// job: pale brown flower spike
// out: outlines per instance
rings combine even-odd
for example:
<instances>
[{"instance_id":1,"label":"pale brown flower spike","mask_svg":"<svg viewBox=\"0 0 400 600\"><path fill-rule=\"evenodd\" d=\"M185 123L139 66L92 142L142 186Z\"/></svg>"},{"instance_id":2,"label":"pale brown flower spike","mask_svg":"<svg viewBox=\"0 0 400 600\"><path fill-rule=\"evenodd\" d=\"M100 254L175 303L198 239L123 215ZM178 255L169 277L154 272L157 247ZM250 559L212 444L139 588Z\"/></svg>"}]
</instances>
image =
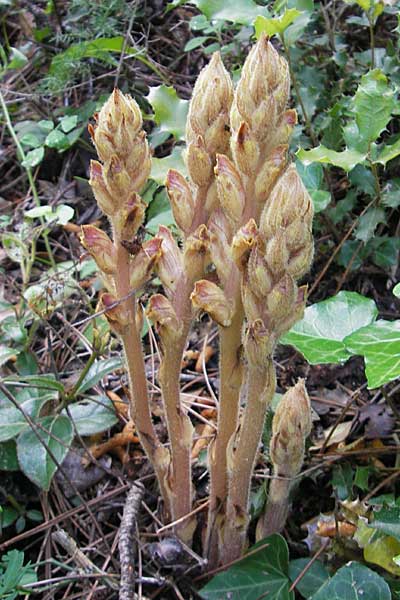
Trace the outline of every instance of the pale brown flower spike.
<instances>
[{"instance_id":1,"label":"pale brown flower spike","mask_svg":"<svg viewBox=\"0 0 400 600\"><path fill-rule=\"evenodd\" d=\"M91 161L90 183L99 206L111 221L113 239L89 224L82 229L82 242L102 272L108 292L101 296L101 307L123 343L130 380L132 401L131 410L141 442L156 472L165 507L165 517L177 522L174 532L190 545L196 524L193 514L191 462L193 426L180 397L180 369L189 331L196 314L205 310L220 327L220 382L217 433L209 447L210 495L207 531L204 537L204 552L212 566L239 558L245 546L249 517L249 492L265 415L277 385L272 355L280 336L301 317L306 302L306 287L296 283L309 269L313 253L311 200L294 166L287 164L288 139L296 122L296 111L287 108L290 83L288 65L263 35L247 56L236 91L217 52L199 75L190 103L186 128L186 163L189 179L174 169L168 172L166 186L175 220L183 235L179 244L169 229L161 226L157 235L129 252L144 217L145 207L140 192L150 173L151 159L139 107L133 99L116 90L97 115L97 126L89 128L101 162ZM283 473L288 481L298 474L303 461L305 437L310 433L309 400L302 381L282 399L282 407L275 417L271 453L276 477L271 486L271 501L258 529L270 532L281 527L287 512L289 485L280 488ZM139 332L142 315L134 295L155 272L160 277L164 293L151 296L146 313L155 325L162 344L159 377L170 444L164 446L157 437L151 415ZM246 402L240 415L240 397Z\"/></svg>"}]
</instances>

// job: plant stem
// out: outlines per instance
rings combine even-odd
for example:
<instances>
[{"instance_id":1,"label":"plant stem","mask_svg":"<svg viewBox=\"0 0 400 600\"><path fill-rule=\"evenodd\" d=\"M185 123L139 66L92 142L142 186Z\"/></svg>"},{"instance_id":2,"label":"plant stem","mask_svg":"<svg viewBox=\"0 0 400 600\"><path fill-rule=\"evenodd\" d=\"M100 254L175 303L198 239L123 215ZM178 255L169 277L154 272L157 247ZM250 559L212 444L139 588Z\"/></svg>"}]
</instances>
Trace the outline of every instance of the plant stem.
<instances>
[{"instance_id":1,"label":"plant stem","mask_svg":"<svg viewBox=\"0 0 400 600\"><path fill-rule=\"evenodd\" d=\"M240 284L237 285L236 309L230 327L220 327L220 383L218 417L218 432L214 443L209 452L210 478L210 500L207 533L205 547L205 552L211 565L218 563L218 540L223 522L223 513L222 509L225 504L228 490L227 448L230 440L236 431L238 418L240 392L242 381L242 368L240 355L242 325L244 317L240 294Z\"/></svg>"},{"instance_id":2,"label":"plant stem","mask_svg":"<svg viewBox=\"0 0 400 600\"><path fill-rule=\"evenodd\" d=\"M375 43L374 26L373 19L371 16L370 11L366 12L369 24L370 41L371 57L371 69L375 69Z\"/></svg>"},{"instance_id":3,"label":"plant stem","mask_svg":"<svg viewBox=\"0 0 400 600\"><path fill-rule=\"evenodd\" d=\"M248 507L251 482L251 478L264 425L266 408L272 400L276 385L275 375L271 356L265 360L264 366L249 364L247 370L247 400L241 423L238 441L232 459L231 471L233 475L230 480L225 524L221 549L221 556L224 564L239 557L243 551L249 519Z\"/></svg>"},{"instance_id":4,"label":"plant stem","mask_svg":"<svg viewBox=\"0 0 400 600\"><path fill-rule=\"evenodd\" d=\"M257 526L257 539L261 539L271 534L280 532L283 528L287 518L289 503L289 495L291 484L291 480L287 478L282 478L274 477L270 483L266 510L265 511Z\"/></svg>"},{"instance_id":5,"label":"plant stem","mask_svg":"<svg viewBox=\"0 0 400 600\"><path fill-rule=\"evenodd\" d=\"M121 240L116 237L114 241L117 252L117 270L114 279L117 293L120 298L128 297L123 303L129 315L129 322L124 333L121 337L128 371L130 394L130 415L134 423L142 446L155 470L160 488L166 507L166 511L170 514L171 508L169 504L170 495L167 488L167 473L169 465L166 455L155 431L151 415L143 353L140 334L136 322L137 301L135 296L129 297L130 288L129 277L129 252L121 245Z\"/></svg>"}]
</instances>

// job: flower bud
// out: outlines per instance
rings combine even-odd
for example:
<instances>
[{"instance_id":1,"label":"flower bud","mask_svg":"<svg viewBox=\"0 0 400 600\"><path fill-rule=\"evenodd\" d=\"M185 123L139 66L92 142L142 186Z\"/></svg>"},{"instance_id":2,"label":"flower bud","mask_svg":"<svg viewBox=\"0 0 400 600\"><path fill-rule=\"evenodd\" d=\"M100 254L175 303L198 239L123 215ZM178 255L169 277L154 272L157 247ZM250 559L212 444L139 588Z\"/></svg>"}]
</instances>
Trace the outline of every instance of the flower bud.
<instances>
[{"instance_id":1,"label":"flower bud","mask_svg":"<svg viewBox=\"0 0 400 600\"><path fill-rule=\"evenodd\" d=\"M114 274L116 270L116 253L115 248L110 238L103 231L92 225L84 225L81 229L81 243L92 256L100 270L107 274Z\"/></svg>"},{"instance_id":2,"label":"flower bud","mask_svg":"<svg viewBox=\"0 0 400 600\"><path fill-rule=\"evenodd\" d=\"M213 163L216 152L225 153L229 146L229 112L233 97L233 88L231 79L223 64L219 53L214 53L210 62L199 74L194 88L187 118L186 139L188 144L195 142L200 134L205 143L204 148Z\"/></svg>"},{"instance_id":3,"label":"flower bud","mask_svg":"<svg viewBox=\"0 0 400 600\"><path fill-rule=\"evenodd\" d=\"M272 436L270 446L270 455L274 466L274 470L277 475L288 477L294 477L300 472L304 457L305 438L311 433L311 410L310 401L304 385L304 380L299 380L297 384L288 390L281 400L274 415L272 426Z\"/></svg>"},{"instance_id":4,"label":"flower bud","mask_svg":"<svg viewBox=\"0 0 400 600\"><path fill-rule=\"evenodd\" d=\"M274 370L271 358L276 344L276 339L274 333L268 330L261 319L257 319L251 322L250 322L245 332L243 344L247 360L254 367L265 368L266 360L270 363L269 375L271 379L275 380L275 370Z\"/></svg>"},{"instance_id":5,"label":"flower bud","mask_svg":"<svg viewBox=\"0 0 400 600\"><path fill-rule=\"evenodd\" d=\"M282 228L276 232L273 238L268 241L265 251L265 259L268 266L275 279L279 278L287 270L289 258L289 252L286 243L286 231Z\"/></svg>"},{"instance_id":6,"label":"flower bud","mask_svg":"<svg viewBox=\"0 0 400 600\"><path fill-rule=\"evenodd\" d=\"M191 295L191 299L194 307L202 310L208 313L215 322L224 327L229 327L234 311L233 303L226 298L224 292L215 284L206 280L200 280L195 283L195 288Z\"/></svg>"},{"instance_id":7,"label":"flower bud","mask_svg":"<svg viewBox=\"0 0 400 600\"><path fill-rule=\"evenodd\" d=\"M185 233L189 232L193 219L195 207L193 196L189 185L185 178L177 171L171 168L168 172L166 182L166 186L174 218L179 228Z\"/></svg>"},{"instance_id":8,"label":"flower bud","mask_svg":"<svg viewBox=\"0 0 400 600\"><path fill-rule=\"evenodd\" d=\"M250 176L254 176L259 160L260 155L259 146L249 128L248 124L245 122L241 122L237 130L237 133L233 134L231 140L231 148L235 163L239 170L243 173Z\"/></svg>"},{"instance_id":9,"label":"flower bud","mask_svg":"<svg viewBox=\"0 0 400 600\"><path fill-rule=\"evenodd\" d=\"M257 240L258 234L258 230L257 225L254 219L250 219L247 224L240 228L232 240L232 255L233 259L240 270L244 269L248 261L250 254L250 252Z\"/></svg>"},{"instance_id":10,"label":"flower bud","mask_svg":"<svg viewBox=\"0 0 400 600\"><path fill-rule=\"evenodd\" d=\"M125 335L130 320L130 316L123 302L119 301L116 297L109 293L103 293L100 298L99 306L100 310L106 310L105 315L109 323L112 330L119 335Z\"/></svg>"},{"instance_id":11,"label":"flower bud","mask_svg":"<svg viewBox=\"0 0 400 600\"><path fill-rule=\"evenodd\" d=\"M217 186L218 194L221 206L225 214L235 223L239 223L244 209L246 197L240 176L231 161L224 155L218 154L216 157L216 166L214 170L217 177Z\"/></svg>"},{"instance_id":12,"label":"flower bud","mask_svg":"<svg viewBox=\"0 0 400 600\"><path fill-rule=\"evenodd\" d=\"M138 193L134 192L128 197L128 200L121 203L119 210L112 217L114 231L120 239L129 242L133 239L143 222L146 206Z\"/></svg>"},{"instance_id":13,"label":"flower bud","mask_svg":"<svg viewBox=\"0 0 400 600\"><path fill-rule=\"evenodd\" d=\"M105 183L103 175L103 166L97 161L92 160L90 163L90 175L89 184L92 188L97 204L102 211L109 216L113 216L118 208L118 204L108 190Z\"/></svg>"},{"instance_id":14,"label":"flower bud","mask_svg":"<svg viewBox=\"0 0 400 600\"><path fill-rule=\"evenodd\" d=\"M206 226L202 223L186 240L184 251L184 255L183 259L186 272L189 272L192 279L196 279L202 276L209 261L209 249L210 235Z\"/></svg>"},{"instance_id":15,"label":"flower bud","mask_svg":"<svg viewBox=\"0 0 400 600\"><path fill-rule=\"evenodd\" d=\"M149 319L156 324L158 332L164 344L173 343L178 339L181 334L182 328L182 324L178 319L171 303L166 297L160 294L155 294L150 298L146 313Z\"/></svg>"},{"instance_id":16,"label":"flower bud","mask_svg":"<svg viewBox=\"0 0 400 600\"><path fill-rule=\"evenodd\" d=\"M287 316L279 320L279 322L275 324L275 329L278 337L279 337L291 329L292 326L298 321L303 318L306 303L307 291L307 286L301 286L297 291L297 296L290 312Z\"/></svg>"},{"instance_id":17,"label":"flower bud","mask_svg":"<svg viewBox=\"0 0 400 600\"><path fill-rule=\"evenodd\" d=\"M130 280L130 287L134 290L141 288L147 281L152 271L155 267L162 254L161 246L162 244L162 239L155 237L143 243L141 248L132 261L129 266Z\"/></svg>"},{"instance_id":18,"label":"flower bud","mask_svg":"<svg viewBox=\"0 0 400 600\"><path fill-rule=\"evenodd\" d=\"M293 279L289 274L285 274L282 278L273 288L267 297L267 305L268 315L272 322L278 322L282 319L286 318L288 314L292 311L295 300L297 296L297 287Z\"/></svg>"},{"instance_id":19,"label":"flower bud","mask_svg":"<svg viewBox=\"0 0 400 600\"><path fill-rule=\"evenodd\" d=\"M171 292L175 291L178 282L183 274L183 262L182 253L168 228L164 226L160 226L156 237L161 240L161 255L157 262L157 272L165 288Z\"/></svg>"},{"instance_id":20,"label":"flower bud","mask_svg":"<svg viewBox=\"0 0 400 600\"><path fill-rule=\"evenodd\" d=\"M247 281L253 292L260 298L264 299L271 290L273 286L273 278L266 261L264 258L260 243L257 243L251 251L247 267Z\"/></svg>"},{"instance_id":21,"label":"flower bud","mask_svg":"<svg viewBox=\"0 0 400 600\"><path fill-rule=\"evenodd\" d=\"M210 233L210 237L209 248L211 259L216 269L220 281L225 288L231 276L232 270L234 266L231 253L231 249L224 231L217 228L215 221L209 225Z\"/></svg>"},{"instance_id":22,"label":"flower bud","mask_svg":"<svg viewBox=\"0 0 400 600\"><path fill-rule=\"evenodd\" d=\"M255 196L258 203L265 203L277 179L282 172L286 164L287 156L287 145L279 145L274 148L261 168L256 178L255 185Z\"/></svg>"},{"instance_id":23,"label":"flower bud","mask_svg":"<svg viewBox=\"0 0 400 600\"><path fill-rule=\"evenodd\" d=\"M194 183L200 187L208 185L211 179L212 173L212 162L205 148L204 139L199 135L196 140L189 143L187 148L186 161L187 167L190 177Z\"/></svg>"},{"instance_id":24,"label":"flower bud","mask_svg":"<svg viewBox=\"0 0 400 600\"><path fill-rule=\"evenodd\" d=\"M290 274L295 280L299 279L305 275L308 271L312 262L314 251L312 235L310 233L308 238L303 247L295 253L292 253L289 260L287 269Z\"/></svg>"}]
</instances>

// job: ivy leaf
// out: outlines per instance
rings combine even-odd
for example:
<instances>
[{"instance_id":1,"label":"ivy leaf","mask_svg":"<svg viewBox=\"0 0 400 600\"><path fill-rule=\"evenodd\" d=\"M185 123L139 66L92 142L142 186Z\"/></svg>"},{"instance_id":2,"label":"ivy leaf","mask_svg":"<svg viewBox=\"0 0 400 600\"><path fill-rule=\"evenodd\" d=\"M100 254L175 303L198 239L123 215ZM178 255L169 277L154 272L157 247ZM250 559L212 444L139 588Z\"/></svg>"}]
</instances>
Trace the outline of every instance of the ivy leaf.
<instances>
[{"instance_id":1,"label":"ivy leaf","mask_svg":"<svg viewBox=\"0 0 400 600\"><path fill-rule=\"evenodd\" d=\"M360 217L358 225L355 232L355 238L365 243L373 237L376 228L379 223L385 222L385 212L383 208L379 207L371 207L365 214Z\"/></svg>"},{"instance_id":2,"label":"ivy leaf","mask_svg":"<svg viewBox=\"0 0 400 600\"><path fill-rule=\"evenodd\" d=\"M147 99L153 108L154 114L154 120L159 127L159 131L163 132L167 132L171 134L178 140L183 140L185 136L185 131L189 102L179 98L175 89L171 86L167 86L163 85L155 87L151 87Z\"/></svg>"},{"instance_id":3,"label":"ivy leaf","mask_svg":"<svg viewBox=\"0 0 400 600\"><path fill-rule=\"evenodd\" d=\"M53 461L45 446L46 445L50 450L59 465L61 464L67 453L74 437L73 427L70 419L63 415L59 415L55 417L45 417L39 421L41 427L36 429L42 441L41 443L34 431L30 429L24 432L18 437L17 444L17 448L18 458L21 469L30 480L45 491L49 490L52 478L58 467Z\"/></svg>"},{"instance_id":4,"label":"ivy leaf","mask_svg":"<svg viewBox=\"0 0 400 600\"><path fill-rule=\"evenodd\" d=\"M356 562L352 561L337 571L335 575L314 594L310 600L391 600L391 594L389 586L383 578L367 567Z\"/></svg>"},{"instance_id":5,"label":"ivy leaf","mask_svg":"<svg viewBox=\"0 0 400 600\"><path fill-rule=\"evenodd\" d=\"M379 512L375 512L374 519L372 522L368 524L368 527L378 530L388 535L396 538L400 541L400 507L392 507L390 508L382 508Z\"/></svg>"},{"instance_id":6,"label":"ivy leaf","mask_svg":"<svg viewBox=\"0 0 400 600\"><path fill-rule=\"evenodd\" d=\"M296 155L306 166L314 162L330 164L343 169L348 172L352 170L356 165L362 163L364 160L366 155L354 150L347 149L343 151L339 152L329 149L322 145L310 150L299 149L296 154Z\"/></svg>"},{"instance_id":7,"label":"ivy leaf","mask_svg":"<svg viewBox=\"0 0 400 600\"><path fill-rule=\"evenodd\" d=\"M329 572L321 561L315 560L310 566L297 584L295 589L305 598L310 598L329 578ZM289 577L293 583L299 575L307 566L310 561L308 558L300 558L289 561Z\"/></svg>"},{"instance_id":8,"label":"ivy leaf","mask_svg":"<svg viewBox=\"0 0 400 600\"><path fill-rule=\"evenodd\" d=\"M240 0L240 3L236 0L190 0L190 3L195 5L207 18L209 20L222 20L244 25L251 25L259 14L266 13L266 9L258 5L252 0Z\"/></svg>"},{"instance_id":9,"label":"ivy leaf","mask_svg":"<svg viewBox=\"0 0 400 600\"><path fill-rule=\"evenodd\" d=\"M200 592L200 597L206 600L221 600L227 598L231 600L255 600L264 596L271 600L293 600L294 596L293 592L289 592L290 582L287 575L288 571L288 548L286 542L282 536L275 534L266 538L251 548L252 553L257 547L261 549L248 557L243 559L225 571L215 576Z\"/></svg>"},{"instance_id":10,"label":"ivy leaf","mask_svg":"<svg viewBox=\"0 0 400 600\"><path fill-rule=\"evenodd\" d=\"M388 382L400 377L400 320L393 321L379 320L354 332L344 339L344 343L348 351L354 354L364 356L366 367L366 374L368 382L368 388L376 388L381 386Z\"/></svg>"},{"instance_id":11,"label":"ivy leaf","mask_svg":"<svg viewBox=\"0 0 400 600\"><path fill-rule=\"evenodd\" d=\"M261 15L257 17L254 23L255 33L257 39L264 33L269 36L272 36L276 34L281 35L297 18L301 13L300 11L294 8L286 9L282 15L276 18L267 18Z\"/></svg>"},{"instance_id":12,"label":"ivy leaf","mask_svg":"<svg viewBox=\"0 0 400 600\"><path fill-rule=\"evenodd\" d=\"M371 323L376 319L378 312L375 302L354 292L343 291L329 299L306 308L304 318L295 324L293 328L281 338L281 343L290 344L300 351L311 364L334 363L345 361L350 357L350 353L346 347L344 340L350 334Z\"/></svg>"},{"instance_id":13,"label":"ivy leaf","mask_svg":"<svg viewBox=\"0 0 400 600\"><path fill-rule=\"evenodd\" d=\"M395 106L395 98L393 89L389 87L387 78L380 69L374 69L362 77L361 82L354 97L354 110L357 124L361 137L368 142L374 142L386 127L391 117L391 114Z\"/></svg>"},{"instance_id":14,"label":"ivy leaf","mask_svg":"<svg viewBox=\"0 0 400 600\"><path fill-rule=\"evenodd\" d=\"M86 436L102 432L112 427L118 420L116 416L114 407L112 402L106 395L88 399L78 403L72 404L68 407L68 412L65 408L62 413L67 417L71 418L79 435Z\"/></svg>"}]
</instances>

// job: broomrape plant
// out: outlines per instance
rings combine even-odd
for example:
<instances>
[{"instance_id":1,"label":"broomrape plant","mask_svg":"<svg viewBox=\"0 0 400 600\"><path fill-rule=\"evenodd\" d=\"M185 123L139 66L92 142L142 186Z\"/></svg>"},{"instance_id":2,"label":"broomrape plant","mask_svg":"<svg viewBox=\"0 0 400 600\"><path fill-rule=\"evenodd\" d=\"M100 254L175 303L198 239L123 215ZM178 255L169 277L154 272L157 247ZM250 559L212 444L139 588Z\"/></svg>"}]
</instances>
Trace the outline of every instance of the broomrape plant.
<instances>
[{"instance_id":1,"label":"broomrape plant","mask_svg":"<svg viewBox=\"0 0 400 600\"><path fill-rule=\"evenodd\" d=\"M161 226L157 235L133 251L131 243L143 221L146 207L139 193L150 174L151 158L139 107L133 99L115 90L96 118L96 126L89 127L100 161L92 161L90 182L99 207L109 217L113 237L88 224L82 228L82 243L96 261L107 289L99 302L124 349L131 391L131 415L144 450L154 469L164 503L165 518L175 522L175 533L190 545L196 524L193 514L193 485L190 465L194 429L181 400L179 382L182 358L190 328L199 311L205 311L219 325L220 355L220 386L217 431L209 447L210 494L207 529L203 537L204 554L212 565L224 564L240 556L245 547L249 518L249 496L251 479L267 410L277 386L272 354L280 337L302 316L306 300L306 287L296 283L308 271L313 255L312 224L313 204L293 164L287 164L288 139L296 122L296 111L287 108L290 83L287 64L264 35L248 54L236 91L217 52L199 75L193 91L186 127L186 160L188 179L176 170L169 170L166 185L176 223L183 233L179 245L168 228ZM305 439L310 431L310 402L302 380L284 395L274 417L270 453L274 471L267 508L258 523L257 533L259 538L281 529L286 519L290 482L302 467ZM143 317L136 292L156 273L162 283L164 293L151 296L146 313L155 325L161 344L162 356L159 377L170 445L162 445L152 421L140 334Z\"/></svg>"}]
</instances>

